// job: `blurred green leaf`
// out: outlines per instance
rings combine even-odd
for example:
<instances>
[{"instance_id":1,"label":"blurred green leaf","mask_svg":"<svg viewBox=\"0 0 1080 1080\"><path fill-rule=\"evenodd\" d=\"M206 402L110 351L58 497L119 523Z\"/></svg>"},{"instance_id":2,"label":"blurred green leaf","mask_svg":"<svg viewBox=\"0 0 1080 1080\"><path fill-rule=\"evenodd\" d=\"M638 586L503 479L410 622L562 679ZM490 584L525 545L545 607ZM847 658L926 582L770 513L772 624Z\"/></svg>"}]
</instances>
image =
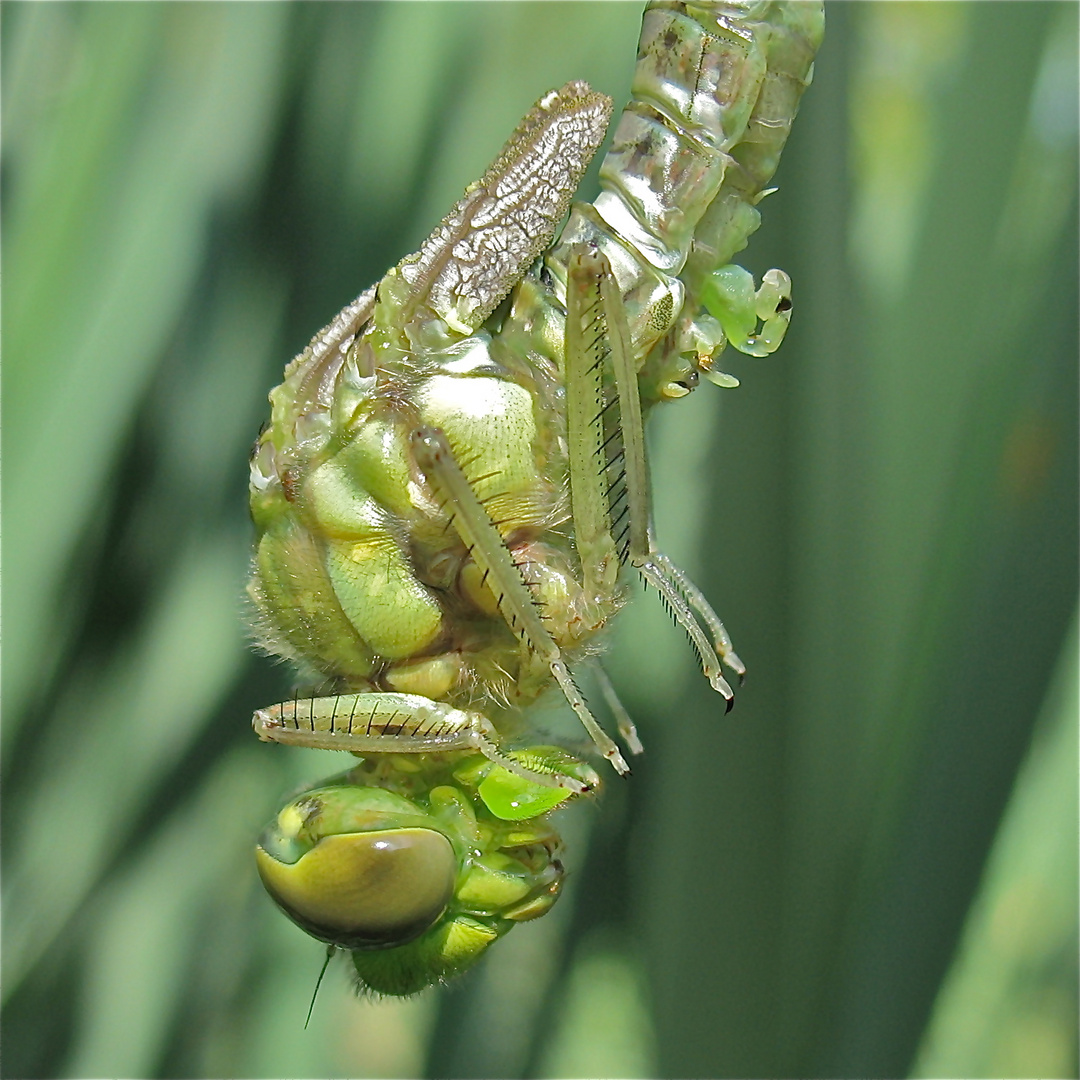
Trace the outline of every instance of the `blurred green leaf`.
<instances>
[{"instance_id":1,"label":"blurred green leaf","mask_svg":"<svg viewBox=\"0 0 1080 1080\"><path fill-rule=\"evenodd\" d=\"M22 134L5 160L7 195L5 206L4 432L7 582L4 607L9 639L5 650L6 740L15 734L21 711L64 644L64 568L90 524L137 403L168 340L202 259L210 214L252 182L266 152L288 8L272 4L182 6L116 3L56 5L62 14L43 15L35 3L8 7L15 72L33 64L20 54L34 45L37 19L65 20L70 47L51 98L37 110L32 125L16 114L7 118Z\"/></svg>"},{"instance_id":2,"label":"blurred green leaf","mask_svg":"<svg viewBox=\"0 0 1080 1080\"><path fill-rule=\"evenodd\" d=\"M978 896L968 917L958 953L941 990L912 1075L920 1077L994 1076L998 1077L1073 1076L1078 1068L1077 912L1080 901L1078 854L1080 847L1078 784L1078 650L1080 646L1075 618L1060 658L1048 698L988 862Z\"/></svg>"}]
</instances>

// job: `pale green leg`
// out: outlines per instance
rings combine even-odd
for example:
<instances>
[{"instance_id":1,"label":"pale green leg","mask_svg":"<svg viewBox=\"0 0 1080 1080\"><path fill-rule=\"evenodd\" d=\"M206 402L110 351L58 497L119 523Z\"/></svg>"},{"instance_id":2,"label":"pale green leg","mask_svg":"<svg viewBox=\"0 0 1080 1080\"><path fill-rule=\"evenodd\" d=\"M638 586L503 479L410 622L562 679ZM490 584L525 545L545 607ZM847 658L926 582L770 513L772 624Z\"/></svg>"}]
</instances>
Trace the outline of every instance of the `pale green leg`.
<instances>
[{"instance_id":1,"label":"pale green leg","mask_svg":"<svg viewBox=\"0 0 1080 1080\"><path fill-rule=\"evenodd\" d=\"M603 667L597 663L595 669L596 677L602 694L617 723L617 729L632 754L639 755L645 751L633 720L620 700L610 679Z\"/></svg>"},{"instance_id":2,"label":"pale green leg","mask_svg":"<svg viewBox=\"0 0 1080 1080\"><path fill-rule=\"evenodd\" d=\"M445 498L446 506L451 508L451 524L466 545L472 558L484 572L489 586L496 597L499 610L509 627L533 653L547 664L567 700L600 751L620 774L628 774L629 768L614 741L605 733L591 713L582 695L575 685L557 644L543 624L542 614L492 520L459 466L443 433L434 428L423 428L413 433L411 440L416 462Z\"/></svg>"},{"instance_id":3,"label":"pale green leg","mask_svg":"<svg viewBox=\"0 0 1080 1080\"><path fill-rule=\"evenodd\" d=\"M588 597L612 597L616 589L620 559L612 529L607 475L610 449L604 443L604 372L609 350L607 327L598 285L600 265L594 253L577 251L570 260L567 279L567 315L564 354L570 491L575 540L581 564L583 588Z\"/></svg>"},{"instance_id":4,"label":"pale green leg","mask_svg":"<svg viewBox=\"0 0 1080 1080\"><path fill-rule=\"evenodd\" d=\"M567 325L564 351L570 486L576 545L582 565L583 586L588 596L612 596L616 587L620 558L611 520L611 493L608 489L608 457L622 448L605 445L604 404L604 373L610 351L608 328L598 281L605 265L590 251L577 251L569 261L567 281ZM632 755L644 752L635 725L617 695L605 671L598 663L594 668L602 695L616 720L618 730ZM617 433L613 432L612 442L618 442Z\"/></svg>"},{"instance_id":5,"label":"pale green leg","mask_svg":"<svg viewBox=\"0 0 1080 1080\"><path fill-rule=\"evenodd\" d=\"M528 769L500 750L493 725L483 716L417 695L382 692L370 692L293 700L255 711L253 727L261 740L318 749L339 750L357 754L396 754L476 751L521 779L547 787L558 787L584 795L590 787L573 777Z\"/></svg>"},{"instance_id":6,"label":"pale green leg","mask_svg":"<svg viewBox=\"0 0 1080 1080\"><path fill-rule=\"evenodd\" d=\"M718 616L692 581L657 549L653 535L641 405L625 313L617 285L606 258L596 251L579 250L571 264L571 279L579 282L584 292L587 279L597 299L595 314L577 324L568 321L567 341L568 383L574 376L570 358L585 352L610 354L615 380L623 458L621 478L625 485L625 524L611 522L624 556L661 595L694 645L709 683L731 703L734 695L723 677L718 657L741 676L745 671ZM592 305L586 302L581 310L592 313ZM701 625L698 615L712 635L712 641ZM576 492L572 494L576 516L578 500ZM603 337L603 343L594 343L593 338Z\"/></svg>"},{"instance_id":7,"label":"pale green leg","mask_svg":"<svg viewBox=\"0 0 1080 1080\"><path fill-rule=\"evenodd\" d=\"M742 679L746 671L745 666L734 651L730 637L723 624L701 591L687 574L662 553L654 552L653 557L664 570L689 602L694 611L700 615L715 643L716 650L726 665Z\"/></svg>"}]
</instances>

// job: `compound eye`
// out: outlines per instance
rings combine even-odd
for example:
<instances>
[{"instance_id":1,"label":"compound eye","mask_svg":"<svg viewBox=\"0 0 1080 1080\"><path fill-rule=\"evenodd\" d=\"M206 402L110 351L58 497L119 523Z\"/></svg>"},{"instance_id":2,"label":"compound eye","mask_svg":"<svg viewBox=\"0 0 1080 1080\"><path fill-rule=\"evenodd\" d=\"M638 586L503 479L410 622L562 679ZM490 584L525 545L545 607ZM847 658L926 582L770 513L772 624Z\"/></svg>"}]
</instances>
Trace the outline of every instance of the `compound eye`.
<instances>
[{"instance_id":1,"label":"compound eye","mask_svg":"<svg viewBox=\"0 0 1080 1080\"><path fill-rule=\"evenodd\" d=\"M280 861L259 845L256 849L257 868L267 891L284 912L309 933L323 941L348 948L385 947L403 944L419 936L440 918L453 894L458 867L453 847L443 834L426 828L402 828L325 836L293 864Z\"/></svg>"}]
</instances>

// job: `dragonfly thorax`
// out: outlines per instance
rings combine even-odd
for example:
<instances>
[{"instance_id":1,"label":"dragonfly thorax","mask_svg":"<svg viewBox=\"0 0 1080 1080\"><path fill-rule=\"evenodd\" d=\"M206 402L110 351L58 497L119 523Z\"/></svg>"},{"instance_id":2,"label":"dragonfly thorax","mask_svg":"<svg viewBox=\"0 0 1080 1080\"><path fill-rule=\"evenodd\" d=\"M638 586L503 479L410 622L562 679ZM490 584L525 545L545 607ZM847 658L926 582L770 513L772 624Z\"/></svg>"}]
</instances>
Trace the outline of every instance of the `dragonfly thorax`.
<instances>
[{"instance_id":1,"label":"dragonfly thorax","mask_svg":"<svg viewBox=\"0 0 1080 1080\"><path fill-rule=\"evenodd\" d=\"M428 356L387 347L376 324L318 364L298 365L271 398L292 395L294 408L276 411L253 456L252 511L259 534L250 593L258 608L260 641L269 651L304 663L340 689L378 689L418 694L459 705L526 705L551 682L546 663L536 661L503 618L488 573L450 523L457 508L420 468L409 438L420 428L441 430L525 579L549 632L561 648L572 651L588 644L620 604L614 589L586 594L576 552L568 494L565 424L560 422L562 387L557 368L540 354L520 357L482 331ZM317 395L297 394L297 386L320 388Z\"/></svg>"}]
</instances>

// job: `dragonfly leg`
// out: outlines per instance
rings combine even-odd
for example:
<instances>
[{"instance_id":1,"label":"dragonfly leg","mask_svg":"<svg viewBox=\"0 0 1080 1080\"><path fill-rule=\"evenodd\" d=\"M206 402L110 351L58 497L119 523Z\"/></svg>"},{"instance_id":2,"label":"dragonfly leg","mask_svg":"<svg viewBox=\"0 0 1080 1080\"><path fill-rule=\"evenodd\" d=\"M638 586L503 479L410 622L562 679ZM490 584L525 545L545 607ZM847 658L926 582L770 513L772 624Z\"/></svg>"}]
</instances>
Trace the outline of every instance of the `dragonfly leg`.
<instances>
[{"instance_id":1,"label":"dragonfly leg","mask_svg":"<svg viewBox=\"0 0 1080 1080\"><path fill-rule=\"evenodd\" d=\"M424 427L414 432L411 441L417 463L439 492L450 512L452 525L485 575L503 619L528 649L546 663L566 698L599 750L620 774L628 774L629 768L615 743L598 724L573 680L560 649L543 622L543 613L490 516L459 465L444 434L439 429Z\"/></svg>"},{"instance_id":2,"label":"dragonfly leg","mask_svg":"<svg viewBox=\"0 0 1080 1080\"><path fill-rule=\"evenodd\" d=\"M598 265L596 255L586 249L575 251L567 268L567 318L564 351L564 368L570 489L575 541L582 567L583 588L589 597L614 594L621 558L611 524L612 511L607 477L610 465L622 448L616 427L606 436L605 413L605 371L610 351L607 324L597 282Z\"/></svg>"},{"instance_id":3,"label":"dragonfly leg","mask_svg":"<svg viewBox=\"0 0 1080 1080\"><path fill-rule=\"evenodd\" d=\"M722 673L720 660L741 676L745 671L720 620L696 585L656 546L653 532L642 414L637 377L624 306L607 258L598 251L581 247L571 260L568 291L568 382L586 377L569 366L579 354L595 364L609 360L615 384L607 388L595 425L601 428L589 438L599 440L604 455L603 490L612 538L621 559L630 563L659 593L697 650L705 676L731 707L733 693ZM572 292L581 292L581 300L571 300ZM576 491L572 497L577 520Z\"/></svg>"},{"instance_id":4,"label":"dragonfly leg","mask_svg":"<svg viewBox=\"0 0 1080 1080\"><path fill-rule=\"evenodd\" d=\"M632 754L639 755L645 751L633 720L617 695L614 686L602 665L597 664L595 668L596 677L602 694L609 708L615 717L618 731Z\"/></svg>"},{"instance_id":5,"label":"dragonfly leg","mask_svg":"<svg viewBox=\"0 0 1080 1080\"><path fill-rule=\"evenodd\" d=\"M252 725L261 740L319 749L338 750L359 754L392 753L435 753L473 749L520 778L548 787L559 787L584 795L590 788L576 778L553 772L542 772L525 767L500 749L494 727L483 715L416 695L387 692L373 692L293 699L255 712Z\"/></svg>"}]
</instances>

